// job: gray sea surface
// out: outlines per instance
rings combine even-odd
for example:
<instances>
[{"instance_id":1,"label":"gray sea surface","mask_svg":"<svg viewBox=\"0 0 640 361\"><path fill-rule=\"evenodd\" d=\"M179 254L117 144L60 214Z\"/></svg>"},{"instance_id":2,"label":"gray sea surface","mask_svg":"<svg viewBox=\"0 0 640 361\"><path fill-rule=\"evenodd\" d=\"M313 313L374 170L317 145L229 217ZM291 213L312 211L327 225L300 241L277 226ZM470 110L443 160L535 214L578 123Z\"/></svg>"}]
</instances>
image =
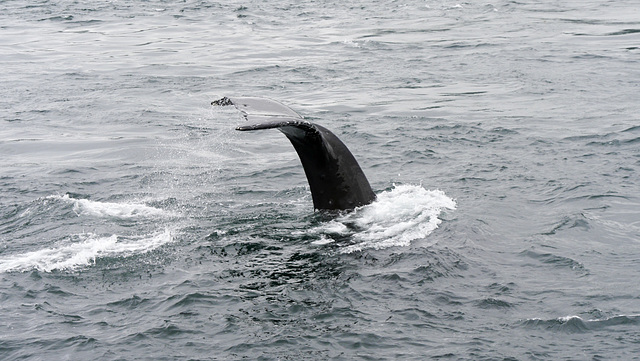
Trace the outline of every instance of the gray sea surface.
<instances>
[{"instance_id":1,"label":"gray sea surface","mask_svg":"<svg viewBox=\"0 0 640 361\"><path fill-rule=\"evenodd\" d=\"M0 360L636 360L640 358L640 5L639 1L454 1L440 0L372 1L124 1L0 0ZM291 144L279 131L235 132L244 119L233 107L211 107L210 102L225 96L258 96L277 100L338 135L354 153L379 200L348 214L330 215L315 211L303 169Z\"/></svg>"}]
</instances>

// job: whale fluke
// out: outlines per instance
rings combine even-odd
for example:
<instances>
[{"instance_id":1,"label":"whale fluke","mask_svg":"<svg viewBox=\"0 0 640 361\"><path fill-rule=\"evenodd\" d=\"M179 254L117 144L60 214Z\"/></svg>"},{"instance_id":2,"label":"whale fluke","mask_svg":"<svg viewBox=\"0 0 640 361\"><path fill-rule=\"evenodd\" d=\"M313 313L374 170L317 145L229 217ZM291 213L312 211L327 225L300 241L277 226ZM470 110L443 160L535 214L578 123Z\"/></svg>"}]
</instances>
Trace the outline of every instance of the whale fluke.
<instances>
[{"instance_id":1,"label":"whale fluke","mask_svg":"<svg viewBox=\"0 0 640 361\"><path fill-rule=\"evenodd\" d=\"M307 121L297 113L285 105L270 99L250 97L226 97L212 102L212 105L224 106L234 105L251 124L237 127L238 131L248 131L268 129L278 129L289 139L297 152L303 166L311 191L315 210L350 210L373 202L377 198L366 177L352 154L344 144L331 132L322 126Z\"/></svg>"}]
</instances>

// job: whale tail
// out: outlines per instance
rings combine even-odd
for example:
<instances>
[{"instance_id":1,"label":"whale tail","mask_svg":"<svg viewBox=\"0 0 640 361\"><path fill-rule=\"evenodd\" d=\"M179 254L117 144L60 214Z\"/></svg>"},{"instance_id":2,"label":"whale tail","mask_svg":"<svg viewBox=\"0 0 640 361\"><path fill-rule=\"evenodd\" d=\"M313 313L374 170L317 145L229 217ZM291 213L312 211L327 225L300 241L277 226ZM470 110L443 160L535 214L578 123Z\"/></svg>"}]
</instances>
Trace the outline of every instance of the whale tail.
<instances>
[{"instance_id":1,"label":"whale tail","mask_svg":"<svg viewBox=\"0 0 640 361\"><path fill-rule=\"evenodd\" d=\"M250 97L232 98L225 97L219 100L213 101L212 105L224 106L233 105L252 123L235 128L240 131L248 131L268 129L278 129L288 138L294 147L302 163L311 191L315 210L349 210L374 202L376 196L362 170L352 154L343 142L329 130L319 125L307 121L297 113L285 105L270 99Z\"/></svg>"}]
</instances>

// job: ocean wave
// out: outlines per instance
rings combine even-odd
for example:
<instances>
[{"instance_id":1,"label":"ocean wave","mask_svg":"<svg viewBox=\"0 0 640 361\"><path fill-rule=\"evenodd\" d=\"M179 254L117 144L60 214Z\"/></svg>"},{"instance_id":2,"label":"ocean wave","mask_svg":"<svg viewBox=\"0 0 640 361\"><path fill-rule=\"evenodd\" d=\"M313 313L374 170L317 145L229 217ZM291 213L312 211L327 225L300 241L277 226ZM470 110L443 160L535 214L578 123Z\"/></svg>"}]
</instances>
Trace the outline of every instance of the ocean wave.
<instances>
[{"instance_id":1,"label":"ocean wave","mask_svg":"<svg viewBox=\"0 0 640 361\"><path fill-rule=\"evenodd\" d=\"M537 252L533 250L526 250L520 253L522 255L533 259L545 264L555 267L561 268L565 268L577 271L588 272L585 268L583 264L571 258L563 256L556 255L551 253Z\"/></svg>"},{"instance_id":2,"label":"ocean wave","mask_svg":"<svg viewBox=\"0 0 640 361\"><path fill-rule=\"evenodd\" d=\"M582 333L607 327L611 327L623 325L640 325L640 315L633 314L635 315L620 315L599 319L584 319L581 317L576 315L560 317L553 319L545 320L538 318L534 318L528 319L522 322L523 326L528 327L539 328L547 330L558 331L569 333Z\"/></svg>"},{"instance_id":3,"label":"ocean wave","mask_svg":"<svg viewBox=\"0 0 640 361\"><path fill-rule=\"evenodd\" d=\"M62 201L73 204L73 209L76 214L81 215L85 215L97 217L110 217L127 219L128 218L136 218L173 216L171 212L167 211L140 203L125 203L103 202L84 199L71 198L68 193L62 196L54 195L47 197L47 199L53 199Z\"/></svg>"},{"instance_id":4,"label":"ocean wave","mask_svg":"<svg viewBox=\"0 0 640 361\"><path fill-rule=\"evenodd\" d=\"M68 238L55 246L33 251L0 258L0 273L15 271L26 271L34 269L39 271L50 272L57 270L72 270L88 266L95 263L97 259L107 257L126 257L146 253L173 241L172 233L168 228L163 231L150 235L122 237L117 235L103 236L90 233L76 235Z\"/></svg>"},{"instance_id":5,"label":"ocean wave","mask_svg":"<svg viewBox=\"0 0 640 361\"><path fill-rule=\"evenodd\" d=\"M325 223L308 231L320 235L320 239L313 243L317 245L329 244L336 239L349 238L352 243L341 248L339 252L350 253L370 249L382 249L391 247L408 246L412 240L424 238L436 229L441 222L438 217L444 209L456 209L456 202L440 190L428 190L418 185L397 185L392 189L378 194L377 200L371 204L363 207Z\"/></svg>"}]
</instances>

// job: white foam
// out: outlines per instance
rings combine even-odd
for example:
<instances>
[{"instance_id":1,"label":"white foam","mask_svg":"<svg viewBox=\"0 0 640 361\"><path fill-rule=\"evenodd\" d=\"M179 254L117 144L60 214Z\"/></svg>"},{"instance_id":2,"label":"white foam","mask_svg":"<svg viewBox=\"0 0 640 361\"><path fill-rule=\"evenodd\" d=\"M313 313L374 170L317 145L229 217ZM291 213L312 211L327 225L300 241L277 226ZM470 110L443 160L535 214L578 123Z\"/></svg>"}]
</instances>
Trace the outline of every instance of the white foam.
<instances>
[{"instance_id":1,"label":"white foam","mask_svg":"<svg viewBox=\"0 0 640 361\"><path fill-rule=\"evenodd\" d=\"M312 242L312 244L317 245L324 245L329 244L335 242L334 240L324 235L321 235L321 238L318 240Z\"/></svg>"},{"instance_id":2,"label":"white foam","mask_svg":"<svg viewBox=\"0 0 640 361\"><path fill-rule=\"evenodd\" d=\"M153 207L140 203L124 203L102 202L85 199L70 198L68 194L63 196L49 196L48 199L58 199L63 201L72 203L74 212L79 215L86 215L98 217L133 218L138 218L166 216L171 216L171 213L161 209Z\"/></svg>"},{"instance_id":3,"label":"white foam","mask_svg":"<svg viewBox=\"0 0 640 361\"><path fill-rule=\"evenodd\" d=\"M121 237L116 235L106 236L101 236L89 233L71 237L53 247L0 258L0 272L17 271L25 271L33 269L45 272L50 272L54 270L71 270L88 266L95 263L96 259L104 257L124 257L148 252L174 240L169 229L165 229L164 231L150 235L130 237Z\"/></svg>"},{"instance_id":4,"label":"white foam","mask_svg":"<svg viewBox=\"0 0 640 361\"><path fill-rule=\"evenodd\" d=\"M341 235L344 234L348 234L349 230L349 229L346 224L339 222L341 221L333 220L332 221L325 223L321 228L323 232L328 233Z\"/></svg>"},{"instance_id":5,"label":"white foam","mask_svg":"<svg viewBox=\"0 0 640 361\"><path fill-rule=\"evenodd\" d=\"M439 190L427 190L418 185L399 185L390 190L378 194L376 201L371 204L315 228L310 232L326 234L338 234L342 235L354 232L350 237L354 243L341 248L341 252L350 253L367 249L381 249L390 247L407 246L414 240L424 238L436 229L441 222L438 217L443 209L456 209L456 202ZM328 243L321 238L319 242Z\"/></svg>"}]
</instances>

